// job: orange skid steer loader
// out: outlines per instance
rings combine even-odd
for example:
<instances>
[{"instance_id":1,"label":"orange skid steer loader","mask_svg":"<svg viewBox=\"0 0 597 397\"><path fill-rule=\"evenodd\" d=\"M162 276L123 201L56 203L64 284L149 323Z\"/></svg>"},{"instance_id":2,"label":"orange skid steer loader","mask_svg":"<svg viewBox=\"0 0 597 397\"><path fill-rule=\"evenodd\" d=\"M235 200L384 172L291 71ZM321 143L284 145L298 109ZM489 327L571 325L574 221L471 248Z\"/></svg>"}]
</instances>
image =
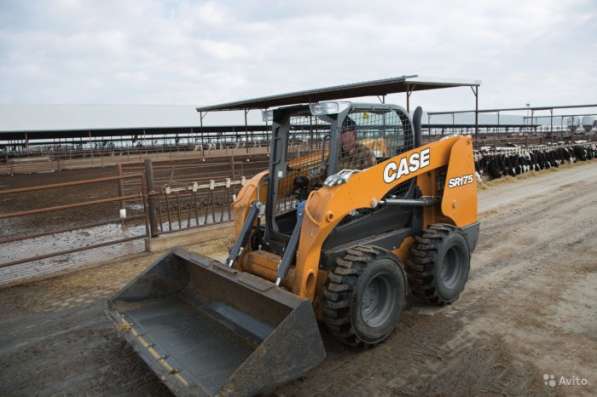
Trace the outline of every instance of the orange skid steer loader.
<instances>
[{"instance_id":1,"label":"orange skid steer loader","mask_svg":"<svg viewBox=\"0 0 597 397\"><path fill-rule=\"evenodd\" d=\"M249 395L268 392L278 385L299 377L326 358L318 326L318 320L342 343L357 347L373 346L389 338L397 324L409 293L431 304L445 305L457 300L468 278L471 254L478 239L477 196L471 137L455 136L422 145L420 127L422 110L418 107L413 117L396 105L341 102L321 102L308 105L285 106L263 114L272 121L269 169L254 176L241 190L233 205L236 241L224 263L177 248L165 255L108 302L108 313L137 352L175 394L184 396Z\"/></svg>"}]
</instances>

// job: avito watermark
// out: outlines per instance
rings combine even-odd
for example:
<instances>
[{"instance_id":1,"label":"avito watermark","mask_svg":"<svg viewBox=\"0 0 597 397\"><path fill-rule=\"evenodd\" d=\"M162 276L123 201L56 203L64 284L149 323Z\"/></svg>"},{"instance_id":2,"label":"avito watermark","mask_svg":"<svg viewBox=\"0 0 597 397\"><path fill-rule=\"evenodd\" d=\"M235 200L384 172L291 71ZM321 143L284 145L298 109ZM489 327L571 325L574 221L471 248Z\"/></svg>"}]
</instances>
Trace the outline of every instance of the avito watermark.
<instances>
[{"instance_id":1,"label":"avito watermark","mask_svg":"<svg viewBox=\"0 0 597 397\"><path fill-rule=\"evenodd\" d=\"M587 378L576 376L572 376L568 377L564 376L557 377L552 374L544 374L543 377L545 385L550 387L563 386L588 386L589 382Z\"/></svg>"}]
</instances>

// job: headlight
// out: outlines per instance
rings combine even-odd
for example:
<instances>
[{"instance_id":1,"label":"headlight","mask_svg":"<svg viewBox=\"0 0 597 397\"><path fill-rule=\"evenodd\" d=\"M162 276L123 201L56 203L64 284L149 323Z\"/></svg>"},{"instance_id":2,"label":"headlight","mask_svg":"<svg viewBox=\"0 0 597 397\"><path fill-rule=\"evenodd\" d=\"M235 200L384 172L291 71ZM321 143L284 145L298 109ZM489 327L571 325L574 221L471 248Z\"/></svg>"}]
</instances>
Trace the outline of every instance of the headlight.
<instances>
[{"instance_id":1,"label":"headlight","mask_svg":"<svg viewBox=\"0 0 597 397\"><path fill-rule=\"evenodd\" d=\"M348 181L353 174L359 172L359 170L355 170L343 169L337 173L327 177L324 182L324 186L331 187L339 185L344 184Z\"/></svg>"},{"instance_id":2,"label":"headlight","mask_svg":"<svg viewBox=\"0 0 597 397\"><path fill-rule=\"evenodd\" d=\"M339 113L345 110L350 106L350 102L340 101L342 102L325 102L313 103L309 105L310 109L312 115L317 116L333 114Z\"/></svg>"}]
</instances>

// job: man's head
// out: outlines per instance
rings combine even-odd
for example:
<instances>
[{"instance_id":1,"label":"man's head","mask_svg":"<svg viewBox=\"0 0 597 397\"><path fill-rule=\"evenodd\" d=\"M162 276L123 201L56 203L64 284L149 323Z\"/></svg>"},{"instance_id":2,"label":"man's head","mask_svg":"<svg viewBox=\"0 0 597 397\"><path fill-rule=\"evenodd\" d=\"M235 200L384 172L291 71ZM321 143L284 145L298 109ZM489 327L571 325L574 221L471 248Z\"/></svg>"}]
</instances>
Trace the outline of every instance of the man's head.
<instances>
[{"instance_id":1,"label":"man's head","mask_svg":"<svg viewBox=\"0 0 597 397\"><path fill-rule=\"evenodd\" d=\"M347 152L351 152L355 146L356 142L356 123L348 116L344 121L342 126L341 133L341 142L343 151Z\"/></svg>"}]
</instances>

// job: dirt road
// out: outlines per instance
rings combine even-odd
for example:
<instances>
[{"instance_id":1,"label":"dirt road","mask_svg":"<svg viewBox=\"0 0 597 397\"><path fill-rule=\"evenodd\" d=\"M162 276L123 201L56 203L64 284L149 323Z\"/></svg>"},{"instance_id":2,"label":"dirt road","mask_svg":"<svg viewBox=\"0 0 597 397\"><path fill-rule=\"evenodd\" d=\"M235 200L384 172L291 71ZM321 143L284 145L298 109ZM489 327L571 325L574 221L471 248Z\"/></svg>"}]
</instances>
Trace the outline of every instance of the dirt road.
<instances>
[{"instance_id":1,"label":"dirt road","mask_svg":"<svg viewBox=\"0 0 597 397\"><path fill-rule=\"evenodd\" d=\"M479 245L473 257L471 276L465 292L457 303L441 309L415 304L404 314L398 329L386 343L364 352L353 352L337 344L323 332L328 356L322 365L299 380L280 388L276 393L283 396L338 395L572 395L597 395L597 165L595 161L523 179L497 183L480 192L480 210L482 214L482 232ZM104 299L147 265L148 258L138 258L125 265L115 264L25 286L0 291L0 395L146 395L165 396L170 394L119 337L103 315ZM222 245L194 248L208 255L221 253ZM557 385L553 387L545 384L544 375L551 376Z\"/></svg>"}]
</instances>

